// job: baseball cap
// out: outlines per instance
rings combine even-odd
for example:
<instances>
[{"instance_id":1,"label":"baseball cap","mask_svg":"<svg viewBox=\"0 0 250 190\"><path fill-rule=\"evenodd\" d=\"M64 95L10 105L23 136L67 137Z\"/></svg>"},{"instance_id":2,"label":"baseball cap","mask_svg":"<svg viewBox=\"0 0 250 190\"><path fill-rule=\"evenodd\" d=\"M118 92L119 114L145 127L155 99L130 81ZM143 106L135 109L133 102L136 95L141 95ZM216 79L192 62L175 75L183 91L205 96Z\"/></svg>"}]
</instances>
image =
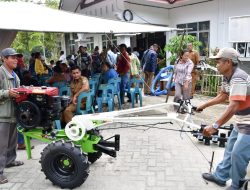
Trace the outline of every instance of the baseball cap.
<instances>
[{"instance_id":1,"label":"baseball cap","mask_svg":"<svg viewBox=\"0 0 250 190\"><path fill-rule=\"evenodd\" d=\"M6 48L2 50L1 55L3 57L15 55L20 55L20 53L18 53L12 48Z\"/></svg>"},{"instance_id":2,"label":"baseball cap","mask_svg":"<svg viewBox=\"0 0 250 190\"><path fill-rule=\"evenodd\" d=\"M234 48L224 48L220 49L218 53L217 54L217 55L209 57L211 59L216 59L223 58L230 59L236 61L238 60L239 54Z\"/></svg>"}]
</instances>

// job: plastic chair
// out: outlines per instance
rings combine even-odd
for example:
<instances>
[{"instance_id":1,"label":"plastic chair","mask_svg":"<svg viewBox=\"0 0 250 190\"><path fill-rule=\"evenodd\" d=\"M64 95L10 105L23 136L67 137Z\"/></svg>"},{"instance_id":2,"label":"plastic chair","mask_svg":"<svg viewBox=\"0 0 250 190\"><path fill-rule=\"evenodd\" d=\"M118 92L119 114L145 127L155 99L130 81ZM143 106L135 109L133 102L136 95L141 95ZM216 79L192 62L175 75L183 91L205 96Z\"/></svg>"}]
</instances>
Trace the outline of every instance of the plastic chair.
<instances>
[{"instance_id":1,"label":"plastic chair","mask_svg":"<svg viewBox=\"0 0 250 190\"><path fill-rule=\"evenodd\" d=\"M102 112L103 111L102 108L102 104L104 103L108 104L108 110L110 111L114 111L114 93L113 95L114 90L114 86L111 84L101 84L98 89L98 90L102 91L101 97L98 97L96 98L98 107L98 112Z\"/></svg>"},{"instance_id":2,"label":"plastic chair","mask_svg":"<svg viewBox=\"0 0 250 190\"><path fill-rule=\"evenodd\" d=\"M59 89L59 96L71 96L71 91L69 86L64 86L60 88Z\"/></svg>"},{"instance_id":3,"label":"plastic chair","mask_svg":"<svg viewBox=\"0 0 250 190\"><path fill-rule=\"evenodd\" d=\"M137 96L139 96L140 102L140 107L142 107L142 88L144 81L141 79L132 78L129 82L128 89L125 90L129 95L130 93L132 105L132 108L134 108L134 103L135 105L134 101L136 98L136 104L137 102ZM132 87L133 83L135 86L136 87Z\"/></svg>"},{"instance_id":4,"label":"plastic chair","mask_svg":"<svg viewBox=\"0 0 250 190\"><path fill-rule=\"evenodd\" d=\"M61 81L59 82L55 82L50 86L55 87L56 87L60 89L61 88L65 86L67 86L67 82L65 81Z\"/></svg>"},{"instance_id":5,"label":"plastic chair","mask_svg":"<svg viewBox=\"0 0 250 190\"><path fill-rule=\"evenodd\" d=\"M56 120L55 119L54 124L55 129L60 130L61 130L61 121L60 120Z\"/></svg>"},{"instance_id":6,"label":"plastic chair","mask_svg":"<svg viewBox=\"0 0 250 190\"><path fill-rule=\"evenodd\" d=\"M81 92L78 97L77 100L76 115L88 114L89 113L94 113L94 110L92 106L92 96L90 91L88 92ZM83 109L81 108L82 102L82 101L85 97L86 99L86 104L85 109Z\"/></svg>"},{"instance_id":7,"label":"plastic chair","mask_svg":"<svg viewBox=\"0 0 250 190\"><path fill-rule=\"evenodd\" d=\"M90 89L93 95L95 96L96 92L98 88L98 81L94 78L93 80L92 78L90 79L89 80Z\"/></svg>"},{"instance_id":8,"label":"plastic chair","mask_svg":"<svg viewBox=\"0 0 250 190\"><path fill-rule=\"evenodd\" d=\"M92 104L94 108L95 105L96 95L98 87L98 81L94 79L90 79L89 82L90 90L92 97Z\"/></svg>"},{"instance_id":9,"label":"plastic chair","mask_svg":"<svg viewBox=\"0 0 250 190\"><path fill-rule=\"evenodd\" d=\"M93 78L99 78L100 80L101 74L102 73L96 73L91 76Z\"/></svg>"},{"instance_id":10,"label":"plastic chair","mask_svg":"<svg viewBox=\"0 0 250 190\"><path fill-rule=\"evenodd\" d=\"M108 84L110 84L114 85L114 91L113 93L114 97L117 96L118 103L119 105L119 109L123 108L122 107L121 104L120 89L121 78L119 77L115 78L109 79Z\"/></svg>"},{"instance_id":11,"label":"plastic chair","mask_svg":"<svg viewBox=\"0 0 250 190\"><path fill-rule=\"evenodd\" d=\"M49 84L45 82L50 78L48 75L43 75L38 77L37 76L38 84L41 86L49 86Z\"/></svg>"}]
</instances>

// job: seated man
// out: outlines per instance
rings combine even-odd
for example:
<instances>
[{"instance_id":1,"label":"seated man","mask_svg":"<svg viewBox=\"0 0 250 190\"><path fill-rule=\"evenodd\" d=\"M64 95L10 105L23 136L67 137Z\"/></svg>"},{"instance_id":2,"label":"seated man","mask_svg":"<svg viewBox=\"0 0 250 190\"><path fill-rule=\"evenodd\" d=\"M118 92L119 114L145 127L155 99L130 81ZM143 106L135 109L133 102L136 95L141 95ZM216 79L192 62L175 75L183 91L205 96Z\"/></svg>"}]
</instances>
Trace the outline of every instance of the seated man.
<instances>
[{"instance_id":1,"label":"seated man","mask_svg":"<svg viewBox=\"0 0 250 190\"><path fill-rule=\"evenodd\" d=\"M101 83L103 84L107 84L109 79L113 78L117 78L118 76L117 72L112 68L108 62L104 62L102 65L102 74Z\"/></svg>"},{"instance_id":2,"label":"seated man","mask_svg":"<svg viewBox=\"0 0 250 190\"><path fill-rule=\"evenodd\" d=\"M53 84L57 82L61 82L65 81L66 84L66 79L63 73L62 72L61 68L59 66L55 66L53 69L53 73L54 73L52 77L47 81L46 81L49 85L53 86Z\"/></svg>"},{"instance_id":3,"label":"seated man","mask_svg":"<svg viewBox=\"0 0 250 190\"><path fill-rule=\"evenodd\" d=\"M79 67L77 66L75 66L71 68L71 70L72 80L70 84L71 92L71 102L69 106L64 110L62 117L62 122L65 122L66 124L72 120L74 112L76 111L77 103L77 99L80 93L83 92L89 91L89 82L87 78L83 76L81 76L81 71ZM82 107L84 107L86 103L84 100L82 103Z\"/></svg>"}]
</instances>

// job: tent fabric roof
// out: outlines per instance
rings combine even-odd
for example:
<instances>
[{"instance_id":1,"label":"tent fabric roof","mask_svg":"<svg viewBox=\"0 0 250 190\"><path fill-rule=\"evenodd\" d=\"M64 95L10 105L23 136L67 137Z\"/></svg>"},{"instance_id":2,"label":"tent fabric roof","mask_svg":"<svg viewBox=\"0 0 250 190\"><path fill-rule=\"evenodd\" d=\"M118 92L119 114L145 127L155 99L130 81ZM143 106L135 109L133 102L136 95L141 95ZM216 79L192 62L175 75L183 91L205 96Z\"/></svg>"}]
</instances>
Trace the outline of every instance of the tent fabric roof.
<instances>
[{"instance_id":1,"label":"tent fabric roof","mask_svg":"<svg viewBox=\"0 0 250 190\"><path fill-rule=\"evenodd\" d=\"M74 32L79 33L133 33L148 32L167 31L176 30L173 28L150 25L138 24L126 22L111 20L100 18L87 16L69 12L61 10L57 10L49 8L44 6L31 3L23 2L0 2L0 19L1 17L0 29L10 30L25 31L55 32L70 33Z\"/></svg>"}]
</instances>

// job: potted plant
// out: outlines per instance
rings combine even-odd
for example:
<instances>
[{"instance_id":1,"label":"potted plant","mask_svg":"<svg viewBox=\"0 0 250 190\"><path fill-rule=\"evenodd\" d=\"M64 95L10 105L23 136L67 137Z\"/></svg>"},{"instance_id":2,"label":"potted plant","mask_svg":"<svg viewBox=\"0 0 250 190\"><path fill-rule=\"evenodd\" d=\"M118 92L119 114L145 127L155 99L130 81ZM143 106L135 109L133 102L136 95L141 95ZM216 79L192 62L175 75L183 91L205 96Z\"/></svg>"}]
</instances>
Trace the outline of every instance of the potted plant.
<instances>
[{"instance_id":1,"label":"potted plant","mask_svg":"<svg viewBox=\"0 0 250 190\"><path fill-rule=\"evenodd\" d=\"M165 52L170 52L171 54L171 55L168 59L172 65L173 64L174 64L178 56L180 49L181 48L181 50L186 49L188 43L192 43L193 44L193 48L198 51L199 46L203 45L202 44L201 42L197 40L197 38L191 35L185 35L184 37L181 35L176 36L172 37L166 45L164 49ZM180 46L181 44L181 47Z\"/></svg>"}]
</instances>

